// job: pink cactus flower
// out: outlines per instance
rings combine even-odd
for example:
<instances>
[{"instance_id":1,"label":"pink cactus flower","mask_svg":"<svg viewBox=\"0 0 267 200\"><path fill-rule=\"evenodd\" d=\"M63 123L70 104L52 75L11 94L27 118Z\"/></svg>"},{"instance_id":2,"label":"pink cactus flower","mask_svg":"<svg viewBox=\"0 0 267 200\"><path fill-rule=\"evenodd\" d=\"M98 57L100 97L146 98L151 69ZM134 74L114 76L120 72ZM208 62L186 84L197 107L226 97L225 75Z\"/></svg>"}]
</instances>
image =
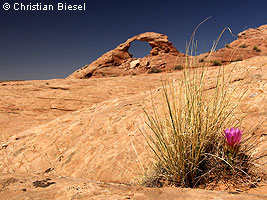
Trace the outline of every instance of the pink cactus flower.
<instances>
[{"instance_id":1,"label":"pink cactus flower","mask_svg":"<svg viewBox=\"0 0 267 200\"><path fill-rule=\"evenodd\" d=\"M234 129L236 128L232 128L229 130L228 128L224 130L224 136L226 140L227 144L227 146L232 147L230 148L234 148L239 145L239 144L241 140L241 136L243 131L242 131L238 128Z\"/></svg>"}]
</instances>

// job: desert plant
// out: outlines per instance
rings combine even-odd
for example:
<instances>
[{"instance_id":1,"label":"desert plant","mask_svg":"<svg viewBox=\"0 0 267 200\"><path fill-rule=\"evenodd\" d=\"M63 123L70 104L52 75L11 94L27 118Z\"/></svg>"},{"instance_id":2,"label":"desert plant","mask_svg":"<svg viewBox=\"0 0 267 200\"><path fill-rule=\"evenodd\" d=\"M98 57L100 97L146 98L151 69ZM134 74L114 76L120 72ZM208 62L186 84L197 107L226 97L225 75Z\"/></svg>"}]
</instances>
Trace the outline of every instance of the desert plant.
<instances>
[{"instance_id":1,"label":"desert plant","mask_svg":"<svg viewBox=\"0 0 267 200\"><path fill-rule=\"evenodd\" d=\"M239 97L236 92L241 90L237 85L231 85L231 72L226 76L223 66L218 69L217 79L212 87L207 84L206 73L207 67L196 68L192 66L196 62L186 59L185 68L182 80L178 82L162 81L161 94L159 105L157 105L153 97L151 98L152 104L152 112L143 107L147 120L146 124L149 126L149 132L143 130L142 132L155 156L156 161L151 173L149 173L143 181L143 184L147 186L161 186L165 184L186 187L195 187L199 185L208 183L212 180L219 181L223 179L237 181L247 179L254 181L255 176L252 176L248 170L252 165L251 157L248 153L251 149L250 145L240 143L242 132L238 129L225 129L227 128L240 126L239 121L235 116L234 113L244 93L242 91Z\"/></svg>"},{"instance_id":2,"label":"desert plant","mask_svg":"<svg viewBox=\"0 0 267 200\"><path fill-rule=\"evenodd\" d=\"M221 66L222 65L220 61L214 60L213 62L212 60L212 65L215 66Z\"/></svg>"},{"instance_id":3,"label":"desert plant","mask_svg":"<svg viewBox=\"0 0 267 200\"><path fill-rule=\"evenodd\" d=\"M173 70L181 70L185 68L181 65L178 65L174 67Z\"/></svg>"},{"instance_id":4,"label":"desert plant","mask_svg":"<svg viewBox=\"0 0 267 200\"><path fill-rule=\"evenodd\" d=\"M203 70L199 75L196 68L193 74L186 69L182 82L177 86L172 83L162 83L162 103L163 107L160 112L154 105L152 114L145 111L148 120L147 124L151 130L153 134L145 134L147 140L149 145L155 154L157 159L157 165L156 169L164 181L178 186L193 187L202 182L198 179L211 169L206 169L207 163L203 167L203 163L209 162L207 158L210 155L217 155L219 151L222 151L224 142L223 138L221 134L224 127L230 127L233 122L233 111L235 107L230 100L230 95L234 92L228 90L222 80L217 80L216 88L210 98L204 96L204 85L205 75Z\"/></svg>"},{"instance_id":5,"label":"desert plant","mask_svg":"<svg viewBox=\"0 0 267 200\"><path fill-rule=\"evenodd\" d=\"M199 62L202 63L205 61L202 57L200 60L199 58Z\"/></svg>"},{"instance_id":6,"label":"desert plant","mask_svg":"<svg viewBox=\"0 0 267 200\"><path fill-rule=\"evenodd\" d=\"M261 52L261 51L256 45L255 47L254 45L253 50L257 52Z\"/></svg>"},{"instance_id":7,"label":"desert plant","mask_svg":"<svg viewBox=\"0 0 267 200\"><path fill-rule=\"evenodd\" d=\"M244 60L240 57L239 57L235 59L235 63L236 62Z\"/></svg>"},{"instance_id":8,"label":"desert plant","mask_svg":"<svg viewBox=\"0 0 267 200\"><path fill-rule=\"evenodd\" d=\"M241 139L241 138L243 131L242 131L238 128L234 128L228 129L228 128L224 130L224 135L226 142L226 148L228 152L229 150L230 155L227 156L231 158L233 156L238 152L239 146Z\"/></svg>"},{"instance_id":9,"label":"desert plant","mask_svg":"<svg viewBox=\"0 0 267 200\"><path fill-rule=\"evenodd\" d=\"M238 47L241 48L247 48L248 46L246 44L242 44Z\"/></svg>"},{"instance_id":10,"label":"desert plant","mask_svg":"<svg viewBox=\"0 0 267 200\"><path fill-rule=\"evenodd\" d=\"M225 44L226 49L227 48L231 48L229 44Z\"/></svg>"},{"instance_id":11,"label":"desert plant","mask_svg":"<svg viewBox=\"0 0 267 200\"><path fill-rule=\"evenodd\" d=\"M149 69L148 73L159 73L163 71L159 68L155 67L154 67L150 69Z\"/></svg>"}]
</instances>

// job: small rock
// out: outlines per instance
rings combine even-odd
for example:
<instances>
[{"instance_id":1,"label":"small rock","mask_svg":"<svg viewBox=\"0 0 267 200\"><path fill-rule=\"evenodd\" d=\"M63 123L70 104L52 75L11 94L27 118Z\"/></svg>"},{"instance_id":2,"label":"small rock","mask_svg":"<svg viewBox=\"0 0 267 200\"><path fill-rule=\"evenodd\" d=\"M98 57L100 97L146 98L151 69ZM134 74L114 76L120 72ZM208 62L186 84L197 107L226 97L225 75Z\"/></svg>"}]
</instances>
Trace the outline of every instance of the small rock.
<instances>
[{"instance_id":1,"label":"small rock","mask_svg":"<svg viewBox=\"0 0 267 200\"><path fill-rule=\"evenodd\" d=\"M2 144L2 149L6 149L8 146L8 144Z\"/></svg>"},{"instance_id":2,"label":"small rock","mask_svg":"<svg viewBox=\"0 0 267 200\"><path fill-rule=\"evenodd\" d=\"M52 179L47 179L45 180L38 180L33 182L33 184L37 189L37 187L41 187L44 188L56 183L57 182L47 182Z\"/></svg>"},{"instance_id":3,"label":"small rock","mask_svg":"<svg viewBox=\"0 0 267 200\"><path fill-rule=\"evenodd\" d=\"M140 65L140 60L135 60L130 63L130 67L131 69L135 68Z\"/></svg>"},{"instance_id":4,"label":"small rock","mask_svg":"<svg viewBox=\"0 0 267 200\"><path fill-rule=\"evenodd\" d=\"M252 98L258 95L258 93L253 93L248 96L251 98Z\"/></svg>"}]
</instances>

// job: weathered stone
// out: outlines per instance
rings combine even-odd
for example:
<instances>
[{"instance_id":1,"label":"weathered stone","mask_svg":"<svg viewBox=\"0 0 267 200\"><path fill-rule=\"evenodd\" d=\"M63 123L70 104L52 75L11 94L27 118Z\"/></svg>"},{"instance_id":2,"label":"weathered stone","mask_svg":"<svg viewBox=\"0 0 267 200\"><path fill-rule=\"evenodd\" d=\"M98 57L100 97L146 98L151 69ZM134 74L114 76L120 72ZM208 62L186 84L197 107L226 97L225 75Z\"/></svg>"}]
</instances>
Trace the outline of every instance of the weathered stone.
<instances>
[{"instance_id":1,"label":"weathered stone","mask_svg":"<svg viewBox=\"0 0 267 200\"><path fill-rule=\"evenodd\" d=\"M137 160L141 160L143 166L147 167L152 158L151 153L143 136L137 128L147 127L144 122L145 116L139 105L150 101L152 92L156 105L160 104L160 93L158 89L161 85L160 79L166 77L159 74L150 75L130 76L115 78L92 79L84 80L76 79L4 82L0 82L0 134L0 170L1 174L0 187L0 199L12 199L15 193L21 199L39 199L57 199L59 190L70 195L77 191L79 185L82 194L88 199L87 194L94 198L94 190L100 199L105 199L106 195L112 199L123 197L131 190L142 199L146 199L146 195L159 195L159 191L163 196L156 196L162 199L167 199L171 194L179 196L184 195L190 199L213 199L214 196L226 199L263 199L267 196L246 194L235 195L222 192L189 189L173 188L150 189L146 188L137 191L136 187L123 187L119 184L116 190L112 189L115 185L107 184L98 185L99 181L121 183L129 183L140 174L140 165ZM245 131L251 128L260 120L266 118L266 93L267 85L263 83L267 80L267 56L260 56L225 66L225 73L233 70L233 80L241 80L249 89L241 102L238 113L246 113L247 117L244 121ZM32 188L31 182L44 179L36 175L51 176L51 181L57 183L48 187L49 192L36 188ZM256 151L264 153L266 149L266 121L263 121L260 131L253 135L263 141L261 146L256 146ZM16 178L17 174L24 175L23 183L18 182L5 187L2 193L1 181L11 176ZM209 68L206 73L209 78L210 88L214 87L219 68ZM169 80L179 80L184 72L168 73ZM86 186L77 180L86 180ZM17 188L26 188L28 192L21 191ZM110 193L100 193L107 190L113 191ZM252 99L250 94L258 93ZM266 170L266 165L262 165L262 169ZM149 108L150 102L144 105ZM72 177L70 178L56 178L54 177ZM55 169L48 173L49 169ZM71 190L72 186L77 190Z\"/></svg>"},{"instance_id":2,"label":"weathered stone","mask_svg":"<svg viewBox=\"0 0 267 200\"><path fill-rule=\"evenodd\" d=\"M130 64L130 68L132 69L140 65L140 60L134 60L136 61L132 61Z\"/></svg>"},{"instance_id":3,"label":"weathered stone","mask_svg":"<svg viewBox=\"0 0 267 200\"><path fill-rule=\"evenodd\" d=\"M80 79L89 78L98 75L97 71L102 71L103 68L107 68L111 70L119 66L123 66L126 71L128 67L133 68L135 67L129 66L127 67L127 63L132 60L132 56L128 51L130 47L132 42L137 40L150 43L149 44L152 48L150 56L155 56L165 54L174 55L172 56L184 55L177 51L177 50L169 40L167 36L162 34L151 32L146 32L133 37L129 39L125 42L119 45L114 49L106 53L99 58L97 60L75 72L66 78L76 78ZM157 60L157 57L152 59ZM145 67L144 65L139 67ZM141 57L140 63L142 59ZM147 58L142 58L145 59ZM122 73L124 72L119 72Z\"/></svg>"},{"instance_id":4,"label":"weathered stone","mask_svg":"<svg viewBox=\"0 0 267 200\"><path fill-rule=\"evenodd\" d=\"M114 49L106 53L90 64L76 71L66 78L71 79L75 78L82 79L93 77L114 76L127 75L131 74L133 70L140 73L146 73L149 68L158 67L163 71L168 70L172 70L176 65L184 64L185 60L184 54L178 52L171 42L169 41L167 36L162 34L150 32L146 32L135 36L129 39L125 42L119 45ZM249 29L238 34L238 38L226 47L216 51L207 59L208 53L197 56L203 65L206 62L219 61L223 64L230 64L228 63L244 60L256 56L263 55L267 55L267 25L263 25L256 29ZM139 59L140 61L139 66L134 67L129 64L135 60L129 52L132 42L137 40L147 42L152 48L149 55ZM164 64L159 64L158 61L164 59ZM243 44L245 48L240 48ZM148 61L150 65L145 65Z\"/></svg>"},{"instance_id":5,"label":"weathered stone","mask_svg":"<svg viewBox=\"0 0 267 200\"><path fill-rule=\"evenodd\" d=\"M209 58L210 62L215 60L219 61L223 64L227 64L229 63L243 60L257 56L262 56L267 55L267 25L263 25L257 28L251 28L239 33L237 39L235 40L231 43L226 45L226 47L212 53L212 54ZM199 56L199 59L202 59L206 61L206 56L208 56L208 53L204 53Z\"/></svg>"},{"instance_id":6,"label":"weathered stone","mask_svg":"<svg viewBox=\"0 0 267 200\"><path fill-rule=\"evenodd\" d=\"M0 172L26 172L30 167L32 172L40 173L49 168L55 168L56 175L69 175L100 180L129 182L132 178L131 174L137 171L138 167L128 134L135 134L134 145L138 152L143 152L138 155L146 161L149 155L143 138L136 127L143 124L141 117L143 109L138 109L144 98L148 98L152 89L156 90L161 85L160 76L152 75L148 76L123 77L111 79L96 79L82 80L76 79L14 82L5 82L6 86L0 86L1 97L0 102L1 107L0 120L0 145L4 145L4 149L0 150ZM241 114L250 111L249 119L245 124L253 127L255 120L261 116L266 115L266 106L265 93L267 85L263 85L267 75L266 67L267 57L260 56L226 66L225 71L234 69L232 79L237 80L242 79L245 71L247 75L243 81L247 83L250 89L247 93L246 99L242 101ZM218 68L206 72L210 80L215 80ZM169 78L179 79L183 73L182 71L168 75ZM125 164L125 169L122 173L117 161ZM58 162L59 156L63 156L62 162ZM251 99L250 94L259 93ZM46 154L50 155L47 161ZM23 156L28 157L26 161ZM3 164L8 161L8 165Z\"/></svg>"},{"instance_id":7,"label":"weathered stone","mask_svg":"<svg viewBox=\"0 0 267 200\"><path fill-rule=\"evenodd\" d=\"M88 180L83 178L72 178L59 176L58 178L50 177L47 175L36 175L32 176L26 175L8 175L0 174L0 199L5 200L10 199L14 200L29 199L43 199L47 200L62 199L73 199L86 200L90 199L99 200L128 200L152 200L159 199L166 200L164 199L177 200L226 200L266 200L267 196L263 193L259 192L255 194L252 193L248 194L239 190L230 192L222 191L209 191L201 189L179 188L172 187L156 188L150 188L137 186L133 186L117 183L104 183L106 182ZM42 185L49 186L45 189L42 187L37 187L33 188L30 186L36 183L45 183Z\"/></svg>"}]
</instances>

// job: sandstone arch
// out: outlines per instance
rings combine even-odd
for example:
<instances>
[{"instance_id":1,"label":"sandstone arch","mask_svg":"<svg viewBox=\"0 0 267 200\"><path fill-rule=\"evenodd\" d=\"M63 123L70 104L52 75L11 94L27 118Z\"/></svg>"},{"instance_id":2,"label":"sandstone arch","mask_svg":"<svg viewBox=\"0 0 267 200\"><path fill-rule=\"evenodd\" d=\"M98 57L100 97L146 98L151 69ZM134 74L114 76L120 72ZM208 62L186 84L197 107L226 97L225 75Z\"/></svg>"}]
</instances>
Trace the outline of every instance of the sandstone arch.
<instances>
[{"instance_id":1,"label":"sandstone arch","mask_svg":"<svg viewBox=\"0 0 267 200\"><path fill-rule=\"evenodd\" d=\"M88 65L87 65L80 69L76 71L66 78L74 78L83 79L92 77L98 70L105 68L113 68L117 67L117 70L122 74L127 74L127 68L129 68L131 60L133 61L132 55L128 51L130 47L132 42L137 40L145 42L148 42L152 49L149 56L157 56L163 54L179 55L180 53L178 51L169 40L167 36L162 34L151 32L147 32L135 36L129 39L125 42L119 45L114 49L104 54L99 58L95 61Z\"/></svg>"}]
</instances>

